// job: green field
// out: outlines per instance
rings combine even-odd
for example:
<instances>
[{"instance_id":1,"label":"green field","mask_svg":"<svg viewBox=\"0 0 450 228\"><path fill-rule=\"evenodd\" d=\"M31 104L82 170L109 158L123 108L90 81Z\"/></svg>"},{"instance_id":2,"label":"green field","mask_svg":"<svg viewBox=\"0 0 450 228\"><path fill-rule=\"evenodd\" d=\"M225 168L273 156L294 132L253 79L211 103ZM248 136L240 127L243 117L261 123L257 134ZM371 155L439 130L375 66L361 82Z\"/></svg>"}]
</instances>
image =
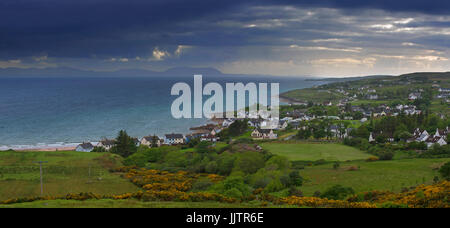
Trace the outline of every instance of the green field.
<instances>
[{"instance_id":1,"label":"green field","mask_svg":"<svg viewBox=\"0 0 450 228\"><path fill-rule=\"evenodd\" d=\"M338 161L357 160L366 159L372 155L361 151L355 148L347 146L340 144L329 143L325 144L315 143L263 143L261 146L265 149L274 154L281 155L286 157L292 161L315 161L323 159L329 161Z\"/></svg>"},{"instance_id":2,"label":"green field","mask_svg":"<svg viewBox=\"0 0 450 228\"><path fill-rule=\"evenodd\" d=\"M318 102L329 101L336 102L345 97L340 93L335 92L334 90L330 90L324 89L324 90L313 88L304 88L306 89L301 89L289 91L282 94L282 97L284 97L297 100L298 101L308 102L306 101Z\"/></svg>"},{"instance_id":3,"label":"green field","mask_svg":"<svg viewBox=\"0 0 450 228\"><path fill-rule=\"evenodd\" d=\"M116 174L108 172L108 169L121 164L119 157L108 153L61 152L9 152L0 152L0 200L4 200L12 198L38 196L40 195L39 165L32 162L35 161L49 161L43 165L44 181L44 194L53 196L58 195L64 195L68 193L91 192L99 194L117 194L131 192L135 192L139 189L127 180ZM91 174L89 177L89 169Z\"/></svg>"},{"instance_id":4,"label":"green field","mask_svg":"<svg viewBox=\"0 0 450 228\"><path fill-rule=\"evenodd\" d=\"M348 162L342 163L339 169L333 169L333 164L329 164L307 167L303 170L300 170L301 175L308 180L301 188L305 195L312 195L316 190L323 191L327 188L337 184L353 188L356 192L360 192L372 190L386 190L399 192L404 187L414 186L420 184L432 184L434 176L441 176L435 168L444 163L450 161L450 158L444 158L442 159L409 159L386 161L369 162L361 161ZM356 171L348 171L351 166L360 168Z\"/></svg>"},{"instance_id":5,"label":"green field","mask_svg":"<svg viewBox=\"0 0 450 228\"><path fill-rule=\"evenodd\" d=\"M117 200L103 199L101 200L88 200L84 201L68 200L54 200L38 201L26 203L21 203L9 205L0 205L0 208L257 208L261 206L261 202L235 203L231 204L227 203L211 202L145 202L137 200ZM294 206L282 205L269 205L266 207L292 207Z\"/></svg>"}]
</instances>

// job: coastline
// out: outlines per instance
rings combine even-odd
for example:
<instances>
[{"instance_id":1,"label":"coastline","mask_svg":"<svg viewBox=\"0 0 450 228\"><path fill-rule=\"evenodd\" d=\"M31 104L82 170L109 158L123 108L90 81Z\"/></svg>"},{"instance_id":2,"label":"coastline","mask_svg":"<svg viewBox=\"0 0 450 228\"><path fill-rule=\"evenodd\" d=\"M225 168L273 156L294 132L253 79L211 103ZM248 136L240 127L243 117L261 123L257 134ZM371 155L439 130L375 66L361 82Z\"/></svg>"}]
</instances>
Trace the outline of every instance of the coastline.
<instances>
[{"instance_id":1,"label":"coastline","mask_svg":"<svg viewBox=\"0 0 450 228\"><path fill-rule=\"evenodd\" d=\"M55 147L51 148L42 148L24 149L19 149L13 151L24 152L49 152L66 151L73 151L77 148L75 147Z\"/></svg>"},{"instance_id":2,"label":"coastline","mask_svg":"<svg viewBox=\"0 0 450 228\"><path fill-rule=\"evenodd\" d=\"M113 132L109 133L101 132L95 135L84 135L74 138L69 136L65 138L70 140L64 141L55 141L60 139L53 137L48 141L44 139L39 141L30 142L19 140L21 135L24 131L33 132L40 126L31 125L35 128L31 128L29 124L27 130L23 129L22 132L15 132L14 140L6 138L0 146L0 151L10 150L21 151L58 151L75 150L75 148L85 140L87 142L91 140L92 143L97 142L105 135L109 138L114 138L116 133L111 131L108 127L107 132ZM163 136L164 134L177 133L188 134L193 132L188 129L191 128L207 124L212 121L209 119L205 119L203 120L185 124L174 124L176 121L168 120L166 121L172 121L170 125L164 125L160 122L153 125L149 124L142 129L149 129L147 130L140 130L139 132L131 133L133 137L141 138L150 134L156 133L156 135ZM76 121L68 122L64 122L66 130L67 129L80 127L76 124L72 124L84 119L79 118L79 116L70 116ZM283 92L291 91L297 89L310 88L318 85L316 84L306 84L300 83ZM284 97L280 93L280 105L294 104L298 102L298 101ZM103 112L107 114L97 116L105 118L93 119L95 120L104 121L111 117L107 112ZM111 116L121 116L128 113L120 109ZM153 123L151 119L141 118L148 122L143 123ZM134 116L128 117L133 124ZM0 128L5 126L8 127L8 124L4 125L0 124ZM88 128L81 131L88 131L93 129ZM109 106L102 109L107 111ZM129 128L137 128L134 125ZM160 120L163 117L157 116ZM191 120L183 120L187 122ZM53 134L58 135L58 132ZM128 110L124 108L123 110ZM139 81L140 84L143 84Z\"/></svg>"}]
</instances>

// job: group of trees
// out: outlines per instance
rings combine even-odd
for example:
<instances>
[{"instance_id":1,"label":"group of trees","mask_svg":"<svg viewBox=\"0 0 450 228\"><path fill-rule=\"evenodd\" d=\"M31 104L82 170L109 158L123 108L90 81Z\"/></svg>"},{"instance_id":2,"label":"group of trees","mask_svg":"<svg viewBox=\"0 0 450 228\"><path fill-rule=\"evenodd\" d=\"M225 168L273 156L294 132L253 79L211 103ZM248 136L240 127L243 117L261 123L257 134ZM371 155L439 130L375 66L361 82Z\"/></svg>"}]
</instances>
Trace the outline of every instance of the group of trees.
<instances>
[{"instance_id":1,"label":"group of trees","mask_svg":"<svg viewBox=\"0 0 450 228\"><path fill-rule=\"evenodd\" d=\"M229 145L225 151L216 149L211 143L205 142L200 142L192 148L184 149L184 150L179 147L164 147L152 148L140 147L137 152L128 157L124 161L125 165L137 166L152 169L164 170L173 172L183 170L198 173L203 173L218 174L227 177L224 181L217 184L213 184L206 180L196 183L195 190L200 191L205 190L223 194L232 197L236 197L249 196L255 189L260 189L266 193L278 192L283 191L286 196L291 192L299 192L297 188L303 184L303 179L298 170L291 167L291 164L287 158L281 156L273 155L264 151L250 150L245 148L254 148L254 145L239 143Z\"/></svg>"},{"instance_id":2,"label":"group of trees","mask_svg":"<svg viewBox=\"0 0 450 228\"><path fill-rule=\"evenodd\" d=\"M325 138L329 140L336 137L342 137L346 133L349 123L344 121L341 121L337 123L332 123L334 122L328 119L317 120L317 119L312 121L306 122L302 122L298 131L295 138L302 140L308 139L312 137L315 139L320 139ZM337 126L336 133L332 132L331 127L333 125Z\"/></svg>"},{"instance_id":3,"label":"group of trees","mask_svg":"<svg viewBox=\"0 0 450 228\"><path fill-rule=\"evenodd\" d=\"M415 129L419 128L423 130L427 130L431 134L435 132L437 128L442 130L446 128L450 123L449 119L442 119L438 116L432 114L408 115L401 114L397 116L388 116L378 119L373 119L367 124L362 125L352 133L352 136L357 137L368 139L371 131L375 135L379 136L379 139L374 139L380 143L384 143L387 137L393 137L395 141L406 141L413 136L413 133Z\"/></svg>"},{"instance_id":4,"label":"group of trees","mask_svg":"<svg viewBox=\"0 0 450 228\"><path fill-rule=\"evenodd\" d=\"M126 131L122 130L118 132L118 136L116 137L114 146L110 149L110 152L116 154L120 155L125 158L128 157L133 154L136 153L137 149L136 143L134 139L128 135Z\"/></svg>"},{"instance_id":5,"label":"group of trees","mask_svg":"<svg viewBox=\"0 0 450 228\"><path fill-rule=\"evenodd\" d=\"M377 156L382 160L388 160L392 159L396 151L414 151L419 150L424 151L420 154L412 153L419 157L450 157L449 145L443 146L435 146L429 149L425 142L418 142L414 141L407 143L407 140L412 138L414 130L418 128L422 130L426 130L433 135L437 128L444 130L450 123L448 119L442 119L434 114L410 115L402 115L397 116L389 116L378 119L372 119L369 123L362 125L354 131L352 131L351 138L344 139L344 144L351 146L357 147ZM375 141L374 143L368 143L368 137L372 131ZM393 137L395 144L389 144L387 138Z\"/></svg>"},{"instance_id":6,"label":"group of trees","mask_svg":"<svg viewBox=\"0 0 450 228\"><path fill-rule=\"evenodd\" d=\"M248 119L243 119L241 120L237 120L232 123L229 127L221 131L218 135L222 140L223 141L227 141L227 139L229 139L233 137L238 136L248 131L249 126L248 125Z\"/></svg>"}]
</instances>

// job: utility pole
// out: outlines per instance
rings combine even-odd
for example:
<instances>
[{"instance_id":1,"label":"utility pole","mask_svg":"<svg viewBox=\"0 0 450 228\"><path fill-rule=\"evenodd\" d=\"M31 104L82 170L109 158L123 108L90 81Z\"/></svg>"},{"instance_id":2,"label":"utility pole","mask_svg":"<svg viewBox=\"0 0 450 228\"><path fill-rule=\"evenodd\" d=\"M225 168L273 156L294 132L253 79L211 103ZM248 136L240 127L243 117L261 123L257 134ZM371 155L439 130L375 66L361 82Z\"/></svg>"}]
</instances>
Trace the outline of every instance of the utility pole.
<instances>
[{"instance_id":1,"label":"utility pole","mask_svg":"<svg viewBox=\"0 0 450 228\"><path fill-rule=\"evenodd\" d=\"M43 175L42 164L44 163L48 163L48 161L37 161L33 163L38 163L40 166L40 178L41 192L41 196L43 196Z\"/></svg>"}]
</instances>

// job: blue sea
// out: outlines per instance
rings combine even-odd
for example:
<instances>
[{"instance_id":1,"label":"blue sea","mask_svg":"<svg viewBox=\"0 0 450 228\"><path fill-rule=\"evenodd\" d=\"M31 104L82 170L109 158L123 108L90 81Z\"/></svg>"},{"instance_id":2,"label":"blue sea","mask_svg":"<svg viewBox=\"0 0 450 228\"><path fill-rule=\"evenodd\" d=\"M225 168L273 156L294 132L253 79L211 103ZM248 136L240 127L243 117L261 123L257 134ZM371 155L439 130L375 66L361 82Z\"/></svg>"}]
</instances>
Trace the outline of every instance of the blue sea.
<instances>
[{"instance_id":1,"label":"blue sea","mask_svg":"<svg viewBox=\"0 0 450 228\"><path fill-rule=\"evenodd\" d=\"M170 96L171 86L177 82L184 82L193 85L193 77L168 77L163 77L147 77L85 78L86 77L69 78L0 78L0 150L11 149L24 149L72 146L85 141L97 142L104 137L109 138L114 138L119 130L124 129L132 136L137 137L156 134L162 136L166 133L188 133L190 127L196 126L206 123L207 119L173 119L170 110L172 102L177 96ZM209 82L218 82L225 87L225 82L255 82L280 83L280 92L301 88L310 87L325 83L318 81L306 81L302 78L286 77L255 77L249 76L211 77L203 76L204 85Z\"/></svg>"}]
</instances>

